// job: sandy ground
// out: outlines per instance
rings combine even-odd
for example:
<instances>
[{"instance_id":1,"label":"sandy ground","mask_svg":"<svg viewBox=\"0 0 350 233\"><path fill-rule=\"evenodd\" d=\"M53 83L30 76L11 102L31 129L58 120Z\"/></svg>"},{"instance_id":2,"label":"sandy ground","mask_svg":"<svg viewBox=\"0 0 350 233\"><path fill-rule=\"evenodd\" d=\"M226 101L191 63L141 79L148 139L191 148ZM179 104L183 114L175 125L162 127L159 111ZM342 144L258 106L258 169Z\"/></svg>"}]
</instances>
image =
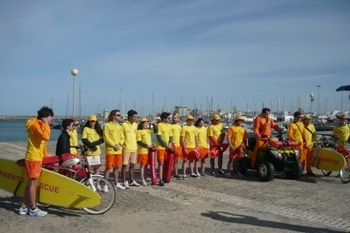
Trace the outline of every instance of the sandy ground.
<instances>
[{"instance_id":1,"label":"sandy ground","mask_svg":"<svg viewBox=\"0 0 350 233\"><path fill-rule=\"evenodd\" d=\"M0 232L19 232L24 230L30 232L68 232L75 230L90 232L96 231L105 232L236 232L350 232L350 217L349 213L350 199L350 184L342 184L335 172L328 177L323 176L321 172L314 169L317 176L311 177L304 175L298 180L290 180L278 175L273 181L265 183L260 181L254 171L249 171L246 177L242 178L235 177L231 178L207 176L197 179L175 180L162 187L157 186L133 187L128 190L117 190L117 196L115 204L109 211L102 215L90 215L82 210L53 207L48 208L49 214L43 218L17 215L21 198L15 197L10 193L0 190ZM0 157L16 160L24 157L26 143L4 143L0 144ZM55 142L48 142L49 152L53 153L55 149ZM227 155L225 155L225 167L227 160Z\"/></svg>"}]
</instances>

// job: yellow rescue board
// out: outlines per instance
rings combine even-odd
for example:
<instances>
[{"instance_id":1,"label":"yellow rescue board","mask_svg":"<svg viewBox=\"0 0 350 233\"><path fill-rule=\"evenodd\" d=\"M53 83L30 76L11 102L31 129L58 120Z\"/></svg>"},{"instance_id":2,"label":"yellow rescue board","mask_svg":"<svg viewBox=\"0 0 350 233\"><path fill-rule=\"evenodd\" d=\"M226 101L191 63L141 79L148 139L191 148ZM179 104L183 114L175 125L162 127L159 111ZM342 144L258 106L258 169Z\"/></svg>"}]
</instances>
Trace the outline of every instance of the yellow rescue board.
<instances>
[{"instance_id":1,"label":"yellow rescue board","mask_svg":"<svg viewBox=\"0 0 350 233\"><path fill-rule=\"evenodd\" d=\"M43 168L39 180L39 185L37 191L37 200L40 202L58 206L67 207L80 208L91 207L99 205L101 198L99 195L88 187L72 179L54 172L44 169ZM17 165L15 161L0 158L0 188L12 193L17 196L23 196L25 188L28 182L28 178L24 167Z\"/></svg>"},{"instance_id":2,"label":"yellow rescue board","mask_svg":"<svg viewBox=\"0 0 350 233\"><path fill-rule=\"evenodd\" d=\"M345 159L344 158L341 154L335 151L329 149L323 148L314 148L313 156L314 155L312 166L317 168L320 169L330 171L338 171L342 169L345 163Z\"/></svg>"}]
</instances>

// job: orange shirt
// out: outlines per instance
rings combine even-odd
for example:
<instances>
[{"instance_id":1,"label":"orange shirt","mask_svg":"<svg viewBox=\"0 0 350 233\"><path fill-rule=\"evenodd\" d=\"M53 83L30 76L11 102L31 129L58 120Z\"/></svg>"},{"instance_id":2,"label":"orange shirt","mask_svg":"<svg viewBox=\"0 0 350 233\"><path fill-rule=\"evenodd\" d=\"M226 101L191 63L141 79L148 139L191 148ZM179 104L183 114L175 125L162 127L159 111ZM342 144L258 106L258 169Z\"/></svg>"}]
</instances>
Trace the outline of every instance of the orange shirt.
<instances>
[{"instance_id":1,"label":"orange shirt","mask_svg":"<svg viewBox=\"0 0 350 233\"><path fill-rule=\"evenodd\" d=\"M254 121L254 134L258 137L267 136L269 139L271 136L271 130L272 128L280 132L280 128L279 127L274 121L274 120L268 117L268 118L263 117L263 116L260 115L256 117Z\"/></svg>"},{"instance_id":2,"label":"orange shirt","mask_svg":"<svg viewBox=\"0 0 350 233\"><path fill-rule=\"evenodd\" d=\"M41 120L36 118L31 118L26 122L26 126L28 134L28 138L27 151L25 157L26 160L31 161L42 161L44 157L46 157L47 156L47 152L46 141L48 141L50 137L50 128L49 124L45 123Z\"/></svg>"}]
</instances>

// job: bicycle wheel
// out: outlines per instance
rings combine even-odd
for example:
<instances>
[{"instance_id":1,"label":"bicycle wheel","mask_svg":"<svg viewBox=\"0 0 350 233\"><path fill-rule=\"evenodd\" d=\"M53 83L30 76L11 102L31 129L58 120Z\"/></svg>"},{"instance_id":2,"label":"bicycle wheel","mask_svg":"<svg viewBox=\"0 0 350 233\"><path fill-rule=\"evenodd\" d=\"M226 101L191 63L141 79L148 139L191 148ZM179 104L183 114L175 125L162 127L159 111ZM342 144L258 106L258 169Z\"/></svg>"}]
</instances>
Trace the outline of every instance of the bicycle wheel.
<instances>
[{"instance_id":1,"label":"bicycle wheel","mask_svg":"<svg viewBox=\"0 0 350 233\"><path fill-rule=\"evenodd\" d=\"M104 177L92 175L92 179L96 188L98 183L102 189L106 186L108 187L108 192L105 192L97 190L96 191L101 197L101 201L99 205L93 207L89 207L83 208L83 210L90 214L95 214L93 215L102 214L109 210L113 205L115 201L116 195L114 187L112 183L105 178ZM86 178L81 181L80 182L86 185L90 185L89 184L88 178Z\"/></svg>"},{"instance_id":2,"label":"bicycle wheel","mask_svg":"<svg viewBox=\"0 0 350 233\"><path fill-rule=\"evenodd\" d=\"M332 171L321 170L324 176L327 176L331 175Z\"/></svg>"},{"instance_id":3,"label":"bicycle wheel","mask_svg":"<svg viewBox=\"0 0 350 233\"><path fill-rule=\"evenodd\" d=\"M347 183L350 182L350 172L348 167L346 163L345 165L342 169L341 171L340 169L340 178L343 183Z\"/></svg>"}]
</instances>

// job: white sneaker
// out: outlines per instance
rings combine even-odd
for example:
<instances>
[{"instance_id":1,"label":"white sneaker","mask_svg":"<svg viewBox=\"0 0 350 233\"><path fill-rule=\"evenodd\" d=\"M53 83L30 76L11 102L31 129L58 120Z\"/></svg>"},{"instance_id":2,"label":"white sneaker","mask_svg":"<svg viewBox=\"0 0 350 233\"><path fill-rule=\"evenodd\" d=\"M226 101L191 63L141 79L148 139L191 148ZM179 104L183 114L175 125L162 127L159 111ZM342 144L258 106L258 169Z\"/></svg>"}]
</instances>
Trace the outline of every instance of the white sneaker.
<instances>
[{"instance_id":1,"label":"white sneaker","mask_svg":"<svg viewBox=\"0 0 350 233\"><path fill-rule=\"evenodd\" d=\"M102 191L102 189L100 185L98 184L97 183L96 188L98 191Z\"/></svg>"},{"instance_id":2,"label":"white sneaker","mask_svg":"<svg viewBox=\"0 0 350 233\"><path fill-rule=\"evenodd\" d=\"M46 211L44 211L40 210L37 206L34 210L30 209L29 211L29 215L32 216L42 217L46 216L48 212Z\"/></svg>"},{"instance_id":3,"label":"white sneaker","mask_svg":"<svg viewBox=\"0 0 350 233\"><path fill-rule=\"evenodd\" d=\"M135 180L131 182L130 185L131 186L140 186L139 182L138 184Z\"/></svg>"},{"instance_id":4,"label":"white sneaker","mask_svg":"<svg viewBox=\"0 0 350 233\"><path fill-rule=\"evenodd\" d=\"M198 178L201 177L200 173L198 172L197 171L196 175Z\"/></svg>"},{"instance_id":5,"label":"white sneaker","mask_svg":"<svg viewBox=\"0 0 350 233\"><path fill-rule=\"evenodd\" d=\"M109 192L108 187L107 185L104 185L102 191L102 192L107 193Z\"/></svg>"},{"instance_id":6,"label":"white sneaker","mask_svg":"<svg viewBox=\"0 0 350 233\"><path fill-rule=\"evenodd\" d=\"M125 189L129 189L130 187L128 181L125 181L124 183L124 187Z\"/></svg>"},{"instance_id":7,"label":"white sneaker","mask_svg":"<svg viewBox=\"0 0 350 233\"><path fill-rule=\"evenodd\" d=\"M142 181L141 179L141 185L143 186L147 186L147 182L143 179Z\"/></svg>"},{"instance_id":8,"label":"white sneaker","mask_svg":"<svg viewBox=\"0 0 350 233\"><path fill-rule=\"evenodd\" d=\"M27 207L25 208L20 207L19 211L19 215L26 215L28 212L28 208Z\"/></svg>"},{"instance_id":9,"label":"white sneaker","mask_svg":"<svg viewBox=\"0 0 350 233\"><path fill-rule=\"evenodd\" d=\"M126 188L124 187L119 183L118 182L115 186L117 189L123 190Z\"/></svg>"}]
</instances>

